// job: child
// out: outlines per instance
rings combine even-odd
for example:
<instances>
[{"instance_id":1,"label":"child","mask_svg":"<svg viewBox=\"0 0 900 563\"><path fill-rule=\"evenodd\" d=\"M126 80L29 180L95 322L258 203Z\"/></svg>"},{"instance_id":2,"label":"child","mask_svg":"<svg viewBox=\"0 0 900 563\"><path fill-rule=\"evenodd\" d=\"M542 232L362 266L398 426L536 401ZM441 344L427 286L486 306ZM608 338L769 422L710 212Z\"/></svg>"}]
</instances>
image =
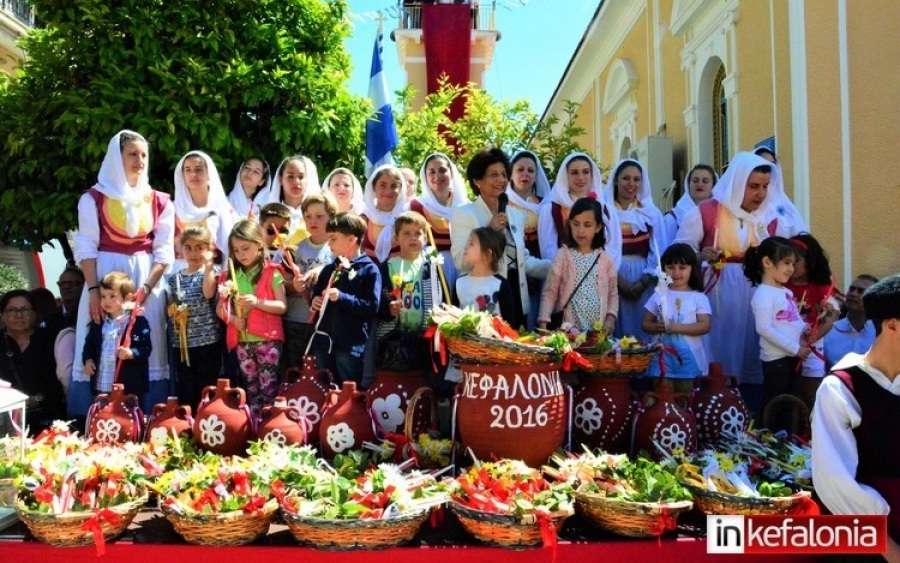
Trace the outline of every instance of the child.
<instances>
[{"instance_id":1,"label":"child","mask_svg":"<svg viewBox=\"0 0 900 563\"><path fill-rule=\"evenodd\" d=\"M362 187L359 181L349 169L343 167L339 167L332 171L325 179L323 183L324 190L331 194L334 198L339 212L345 212L349 211L358 214L363 213L365 206Z\"/></svg>"},{"instance_id":2,"label":"child","mask_svg":"<svg viewBox=\"0 0 900 563\"><path fill-rule=\"evenodd\" d=\"M301 205L309 237L299 243L293 253L297 276L289 267L285 269L288 304L287 311L283 319L285 334L285 347L279 372L283 374L288 368L301 366L303 355L315 329L309 321L311 312L310 305L311 297L309 291L322 268L333 261L334 257L328 245L327 223L337 212L335 201L328 193L310 194Z\"/></svg>"},{"instance_id":3,"label":"child","mask_svg":"<svg viewBox=\"0 0 900 563\"><path fill-rule=\"evenodd\" d=\"M262 406L273 403L278 387L277 368L281 355L284 336L281 318L286 309L286 298L281 267L267 262L267 252L262 228L253 220L241 220L234 227L229 237L229 244L231 263L231 281L236 292L225 291L217 307L217 313L227 323L226 342L229 350L236 348L241 380L251 412L257 417Z\"/></svg>"},{"instance_id":4,"label":"child","mask_svg":"<svg viewBox=\"0 0 900 563\"><path fill-rule=\"evenodd\" d=\"M666 249L661 258L661 264L669 279L668 288L662 291L658 289L648 300L642 322L642 329L649 334L658 335L658 341L677 352L678 357L662 352L666 368L665 378L672 380L673 388L676 393L691 393L694 377L708 374L708 363L701 337L710 331L711 309L709 301L704 292L698 257L689 244L677 243ZM653 361L648 370L648 377L660 376L661 369L658 361Z\"/></svg>"},{"instance_id":5,"label":"child","mask_svg":"<svg viewBox=\"0 0 900 563\"><path fill-rule=\"evenodd\" d=\"M792 293L784 286L792 276L797 253L796 247L783 237L768 237L758 246L749 248L745 254L743 267L745 275L756 288L751 301L751 305L760 342L763 378L763 406L776 396L793 391L799 360L805 360L810 354L810 348L801 343L807 325L800 314Z\"/></svg>"},{"instance_id":6,"label":"child","mask_svg":"<svg viewBox=\"0 0 900 563\"><path fill-rule=\"evenodd\" d=\"M291 209L282 203L267 203L259 210L259 222L263 232L266 248L269 250L272 261L277 264L281 265L283 261L280 242L285 240L290 234L291 230Z\"/></svg>"},{"instance_id":7,"label":"child","mask_svg":"<svg viewBox=\"0 0 900 563\"><path fill-rule=\"evenodd\" d=\"M94 395L111 391L113 383L123 383L125 394L135 394L140 400L149 389L149 367L148 358L152 350L150 325L146 319L141 315L135 316L129 342L124 339L133 314L134 281L122 271L111 271L99 281L100 305L105 317L102 323L90 323L83 350L84 374L91 376L91 388ZM116 379L116 367L119 362L123 363Z\"/></svg>"},{"instance_id":8,"label":"child","mask_svg":"<svg viewBox=\"0 0 900 563\"><path fill-rule=\"evenodd\" d=\"M287 206L291 214L290 226L291 231L287 244L294 246L309 235L303 223L301 206L303 199L311 194L320 192L317 170L315 166L309 158L301 155L294 155L283 160L276 171L268 201L274 203L279 202Z\"/></svg>"},{"instance_id":9,"label":"child","mask_svg":"<svg viewBox=\"0 0 900 563\"><path fill-rule=\"evenodd\" d=\"M463 308L470 307L480 311L500 316L505 319L513 319L515 309L511 287L508 281L497 273L506 245L505 237L491 227L480 227L472 230L464 251L464 263L471 268L470 272L458 277L454 286L453 303Z\"/></svg>"},{"instance_id":10,"label":"child","mask_svg":"<svg viewBox=\"0 0 900 563\"><path fill-rule=\"evenodd\" d=\"M422 337L435 296L439 303L442 295L434 268L434 262L427 259L423 253L428 225L424 216L414 211L406 211L396 218L393 229L400 248L400 255L390 259L379 267L383 288L379 310L380 325L378 331L379 345L385 335L398 328L404 333L403 343L409 369L428 369L431 364L426 343ZM383 351L379 349L379 358L383 358Z\"/></svg>"},{"instance_id":11,"label":"child","mask_svg":"<svg viewBox=\"0 0 900 563\"><path fill-rule=\"evenodd\" d=\"M242 163L241 168L236 177L232 191L228 194L228 200L237 214L241 218L248 218L257 216L260 210L260 206L266 202L268 197L267 189L270 182L270 171L268 163L260 157L251 157Z\"/></svg>"},{"instance_id":12,"label":"child","mask_svg":"<svg viewBox=\"0 0 900 563\"><path fill-rule=\"evenodd\" d=\"M312 311L320 316L315 334L313 348L319 368L330 368L338 382L354 381L359 385L364 379L363 368L363 356L372 328L373 321L377 314L381 289L381 280L377 267L368 256L362 253L361 244L366 232L366 223L361 217L351 213L339 213L328 221L326 229L330 248L336 259L324 267L313 289Z\"/></svg>"},{"instance_id":13,"label":"child","mask_svg":"<svg viewBox=\"0 0 900 563\"><path fill-rule=\"evenodd\" d=\"M213 265L212 234L204 227L190 227L182 231L179 241L181 253L186 262L185 269L166 275L168 295L168 314L173 320L173 329L169 337L170 347L177 349L172 358L178 358L176 365L177 380L176 391L181 404L196 406L201 399L203 389L209 385L215 385L222 363L221 328L220 321L215 317L214 301L217 291L216 276L219 270Z\"/></svg>"},{"instance_id":14,"label":"child","mask_svg":"<svg viewBox=\"0 0 900 563\"><path fill-rule=\"evenodd\" d=\"M565 224L565 244L555 254L543 289L537 323L540 328L546 328L553 312L562 310L564 323L571 323L583 331L591 330L598 321L602 323L606 335L613 333L619 306L616 269L611 255L604 250L606 242L603 218L604 210L600 201L587 197L575 200Z\"/></svg>"},{"instance_id":15,"label":"child","mask_svg":"<svg viewBox=\"0 0 900 563\"><path fill-rule=\"evenodd\" d=\"M395 217L407 209L405 182L399 169L391 165L383 165L374 170L367 181L364 189L365 209L362 216L368 227L362 243L362 250L374 261L379 264L398 254L399 250L393 236L393 225Z\"/></svg>"},{"instance_id":16,"label":"child","mask_svg":"<svg viewBox=\"0 0 900 563\"><path fill-rule=\"evenodd\" d=\"M801 377L797 379L797 394L811 409L819 385L826 372L823 341L825 336L832 328L839 315L837 301L832 299L833 283L828 257L817 240L808 233L800 233L789 240L796 247L797 259L791 279L785 285L793 294L798 303L800 313L811 330L815 328L815 333L810 335L806 342L813 351L802 364Z\"/></svg>"}]
</instances>

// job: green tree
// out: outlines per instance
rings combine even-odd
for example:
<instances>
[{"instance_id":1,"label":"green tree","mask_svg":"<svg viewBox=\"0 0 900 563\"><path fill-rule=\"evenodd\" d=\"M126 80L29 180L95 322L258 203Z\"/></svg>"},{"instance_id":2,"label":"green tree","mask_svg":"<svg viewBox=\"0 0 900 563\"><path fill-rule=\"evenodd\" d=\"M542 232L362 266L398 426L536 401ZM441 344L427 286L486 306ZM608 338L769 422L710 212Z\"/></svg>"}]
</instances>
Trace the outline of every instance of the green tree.
<instances>
[{"instance_id":1,"label":"green tree","mask_svg":"<svg viewBox=\"0 0 900 563\"><path fill-rule=\"evenodd\" d=\"M9 227L7 242L41 242L77 225L76 203L80 193L93 184L109 139L122 127L137 130L150 140L150 180L155 187L171 191L174 165L188 150L202 150L212 155L227 191L242 159L261 154L275 167L282 157L299 152L310 155L323 169L337 163L362 169L365 119L372 109L365 99L350 94L346 85L351 64L343 43L349 32L346 0L120 0L112 3L107 0L32 0L46 28L32 31L21 43L28 57L15 78L0 77L0 186L0 213Z\"/></svg>"}]
</instances>

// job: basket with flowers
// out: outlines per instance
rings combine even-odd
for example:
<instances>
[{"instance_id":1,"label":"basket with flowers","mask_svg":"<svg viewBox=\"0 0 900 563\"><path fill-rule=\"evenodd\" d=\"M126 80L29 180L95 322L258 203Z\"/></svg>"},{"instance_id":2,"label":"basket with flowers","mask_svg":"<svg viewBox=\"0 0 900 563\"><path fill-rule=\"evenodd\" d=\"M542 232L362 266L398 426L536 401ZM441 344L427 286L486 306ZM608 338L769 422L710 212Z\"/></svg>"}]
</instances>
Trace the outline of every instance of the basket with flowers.
<instances>
[{"instance_id":1,"label":"basket with flowers","mask_svg":"<svg viewBox=\"0 0 900 563\"><path fill-rule=\"evenodd\" d=\"M645 372L654 356L660 352L660 346L656 344L645 344L632 336L626 336L619 339L606 335L602 323L598 321L594 325L591 330L583 332L572 326L562 327L572 342L575 349L585 360L588 365L580 370L586 373L605 376L631 377Z\"/></svg>"},{"instance_id":2,"label":"basket with flowers","mask_svg":"<svg viewBox=\"0 0 900 563\"><path fill-rule=\"evenodd\" d=\"M447 481L451 496L451 509L466 530L482 541L506 547L554 545L558 531L566 519L574 513L571 485L564 482L552 483L543 478L540 472L517 460L502 459L495 462L476 462L468 471L456 478Z\"/></svg>"}]
</instances>

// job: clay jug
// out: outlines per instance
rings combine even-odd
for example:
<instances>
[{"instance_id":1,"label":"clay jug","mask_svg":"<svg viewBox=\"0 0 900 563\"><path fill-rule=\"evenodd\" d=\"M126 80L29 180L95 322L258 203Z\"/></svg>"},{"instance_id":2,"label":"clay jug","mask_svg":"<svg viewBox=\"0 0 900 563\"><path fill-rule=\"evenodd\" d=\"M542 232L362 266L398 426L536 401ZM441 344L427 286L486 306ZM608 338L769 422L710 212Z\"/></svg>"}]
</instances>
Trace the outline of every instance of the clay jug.
<instances>
[{"instance_id":1,"label":"clay jug","mask_svg":"<svg viewBox=\"0 0 900 563\"><path fill-rule=\"evenodd\" d=\"M509 458L521 460L533 467L541 467L552 453L564 444L569 416L567 391L560 378L558 363L521 366L461 365L464 379L458 386L454 400L460 440L464 448L470 448L478 459Z\"/></svg>"},{"instance_id":2,"label":"clay jug","mask_svg":"<svg viewBox=\"0 0 900 563\"><path fill-rule=\"evenodd\" d=\"M270 440L282 445L302 445L306 442L307 430L307 421L298 407L288 405L285 397L277 396L273 405L264 407L261 411L259 425L256 436L260 440Z\"/></svg>"},{"instance_id":3,"label":"clay jug","mask_svg":"<svg viewBox=\"0 0 900 563\"><path fill-rule=\"evenodd\" d=\"M682 394L675 394L670 386L660 379L656 383L656 392L649 392L645 394L635 419L632 451L635 455L643 450L653 457L661 458L663 454L658 448L662 448L668 453L680 447L689 452L697 449L696 422L688 407L681 405L687 403L687 397Z\"/></svg>"},{"instance_id":4,"label":"clay jug","mask_svg":"<svg viewBox=\"0 0 900 563\"><path fill-rule=\"evenodd\" d=\"M304 356L302 369L290 368L285 372L284 380L277 395L285 397L288 406L297 407L307 423L306 442L317 447L319 443L319 431L322 413L329 391L335 387L330 372L326 369L316 368L316 356Z\"/></svg>"},{"instance_id":5,"label":"clay jug","mask_svg":"<svg viewBox=\"0 0 900 563\"><path fill-rule=\"evenodd\" d=\"M600 448L610 453L629 453L633 420L638 404L638 398L630 388L629 378L600 376L580 374L573 401L572 435L574 451L581 451L579 443L593 449Z\"/></svg>"},{"instance_id":6,"label":"clay jug","mask_svg":"<svg viewBox=\"0 0 900 563\"><path fill-rule=\"evenodd\" d=\"M179 405L177 397L168 397L166 403L158 403L153 407L147 427L145 441L158 445L164 444L167 438L173 436L191 436L194 422L191 407L186 405Z\"/></svg>"},{"instance_id":7,"label":"clay jug","mask_svg":"<svg viewBox=\"0 0 900 563\"><path fill-rule=\"evenodd\" d=\"M357 390L355 381L345 381L340 390L334 390L330 391L322 417L319 435L322 455L327 458L333 458L335 454L342 453L355 449L359 449L364 441L373 441L376 437L373 420L366 406L366 393Z\"/></svg>"},{"instance_id":8,"label":"clay jug","mask_svg":"<svg viewBox=\"0 0 900 563\"><path fill-rule=\"evenodd\" d=\"M241 455L245 453L248 441L255 436L254 420L246 403L246 396L243 389L229 387L229 379L218 379L216 386L208 386L204 388L193 426L193 435L196 442L201 449L222 455Z\"/></svg>"},{"instance_id":9,"label":"clay jug","mask_svg":"<svg viewBox=\"0 0 900 563\"><path fill-rule=\"evenodd\" d=\"M139 442L143 432L144 417L139 405L139 400L137 396L132 394L125 395L123 384L114 383L110 392L97 395L88 412L87 421L88 434L94 441L102 443L123 443L127 441Z\"/></svg>"},{"instance_id":10,"label":"clay jug","mask_svg":"<svg viewBox=\"0 0 900 563\"><path fill-rule=\"evenodd\" d=\"M383 433L404 433L409 401L419 388L428 387L423 370L413 370L406 372L402 372L386 370L376 370L374 380L367 392L367 407L372 411L373 416Z\"/></svg>"},{"instance_id":11,"label":"clay jug","mask_svg":"<svg viewBox=\"0 0 900 563\"><path fill-rule=\"evenodd\" d=\"M691 399L691 409L697 420L698 441L700 445L715 445L722 433L736 436L744 432L749 422L749 411L739 391L737 378L733 376L724 376L720 363L710 363L708 376L697 378L694 392Z\"/></svg>"}]
</instances>

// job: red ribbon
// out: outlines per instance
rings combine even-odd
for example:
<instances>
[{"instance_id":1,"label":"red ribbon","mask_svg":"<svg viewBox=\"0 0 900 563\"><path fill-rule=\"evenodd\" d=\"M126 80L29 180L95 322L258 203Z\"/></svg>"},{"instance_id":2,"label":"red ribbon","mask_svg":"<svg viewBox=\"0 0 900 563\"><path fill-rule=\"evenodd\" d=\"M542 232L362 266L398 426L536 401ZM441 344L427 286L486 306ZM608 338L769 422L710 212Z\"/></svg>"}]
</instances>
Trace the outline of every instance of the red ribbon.
<instances>
[{"instance_id":1,"label":"red ribbon","mask_svg":"<svg viewBox=\"0 0 900 563\"><path fill-rule=\"evenodd\" d=\"M678 360L679 364L683 365L683 361L680 357L680 355L675 348L669 345L664 345L666 346L661 346L660 350L658 354L658 360L660 368L660 376L663 377L667 374L667 370L664 359L664 354L668 353L674 356Z\"/></svg>"},{"instance_id":2,"label":"red ribbon","mask_svg":"<svg viewBox=\"0 0 900 563\"><path fill-rule=\"evenodd\" d=\"M676 519L669 513L667 506L663 504L659 515L655 524L649 528L648 532L658 537L657 538L661 546L661 535L667 531L676 529L677 525Z\"/></svg>"},{"instance_id":3,"label":"red ribbon","mask_svg":"<svg viewBox=\"0 0 900 563\"><path fill-rule=\"evenodd\" d=\"M104 520L114 528L119 526L121 522L121 518L119 514L110 509L99 509L93 514L91 518L82 524L81 528L91 532L94 538L94 542L96 547L96 555L99 557L105 555L105 539L101 524L101 519Z\"/></svg>"},{"instance_id":4,"label":"red ribbon","mask_svg":"<svg viewBox=\"0 0 900 563\"><path fill-rule=\"evenodd\" d=\"M545 512L537 512L536 514L542 537L543 547L551 549L551 562L555 563L556 559L558 543L556 529L549 514Z\"/></svg>"},{"instance_id":5,"label":"red ribbon","mask_svg":"<svg viewBox=\"0 0 900 563\"><path fill-rule=\"evenodd\" d=\"M146 297L143 285L137 291L134 301L134 308L132 312L122 341L122 345L127 348L130 348L132 342L131 337L136 318L144 312L141 306ZM118 382L119 374L122 366L123 360L117 357L116 365L114 373L114 383Z\"/></svg>"},{"instance_id":6,"label":"red ribbon","mask_svg":"<svg viewBox=\"0 0 900 563\"><path fill-rule=\"evenodd\" d=\"M572 372L577 370L578 368L591 369L592 367L591 363L578 352L573 349L564 355L563 360L563 370L567 372Z\"/></svg>"},{"instance_id":7,"label":"red ribbon","mask_svg":"<svg viewBox=\"0 0 900 563\"><path fill-rule=\"evenodd\" d=\"M430 512L430 524L433 529L443 528L444 523L445 515L443 507L437 507Z\"/></svg>"},{"instance_id":8,"label":"red ribbon","mask_svg":"<svg viewBox=\"0 0 900 563\"><path fill-rule=\"evenodd\" d=\"M795 505L795 506L788 510L788 514L796 516L814 516L822 514L817 503L809 496L804 495L801 501Z\"/></svg>"}]
</instances>

